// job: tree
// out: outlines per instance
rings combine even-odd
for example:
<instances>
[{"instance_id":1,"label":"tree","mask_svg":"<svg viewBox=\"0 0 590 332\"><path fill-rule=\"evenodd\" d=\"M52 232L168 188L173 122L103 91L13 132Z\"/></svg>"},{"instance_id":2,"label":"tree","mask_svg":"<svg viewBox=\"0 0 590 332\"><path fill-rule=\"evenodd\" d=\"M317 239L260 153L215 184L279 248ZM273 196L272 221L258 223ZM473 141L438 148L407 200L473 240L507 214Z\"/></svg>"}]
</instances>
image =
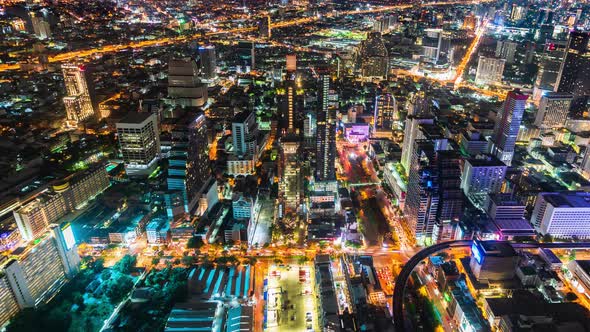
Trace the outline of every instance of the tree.
<instances>
[{"instance_id":1,"label":"tree","mask_svg":"<svg viewBox=\"0 0 590 332\"><path fill-rule=\"evenodd\" d=\"M194 258L193 256L186 256L182 257L182 264L189 266L193 264L195 259Z\"/></svg>"},{"instance_id":2,"label":"tree","mask_svg":"<svg viewBox=\"0 0 590 332\"><path fill-rule=\"evenodd\" d=\"M160 260L160 258L159 257L156 257L152 258L152 262L151 260L152 265L156 265L159 264Z\"/></svg>"},{"instance_id":3,"label":"tree","mask_svg":"<svg viewBox=\"0 0 590 332\"><path fill-rule=\"evenodd\" d=\"M128 274L132 271L130 270L135 267L136 261L136 256L130 255L126 255L118 261L113 267L113 269L120 272L124 274Z\"/></svg>"},{"instance_id":4,"label":"tree","mask_svg":"<svg viewBox=\"0 0 590 332\"><path fill-rule=\"evenodd\" d=\"M197 249L202 247L204 243L203 244L202 238L197 236L194 236L190 238L187 243L187 248L192 249Z\"/></svg>"},{"instance_id":5,"label":"tree","mask_svg":"<svg viewBox=\"0 0 590 332\"><path fill-rule=\"evenodd\" d=\"M109 299L112 304L115 304L121 301L126 294L130 291L133 286L133 282L132 278L127 275L121 275L119 278L113 279L108 283L108 287L105 293Z\"/></svg>"}]
</instances>

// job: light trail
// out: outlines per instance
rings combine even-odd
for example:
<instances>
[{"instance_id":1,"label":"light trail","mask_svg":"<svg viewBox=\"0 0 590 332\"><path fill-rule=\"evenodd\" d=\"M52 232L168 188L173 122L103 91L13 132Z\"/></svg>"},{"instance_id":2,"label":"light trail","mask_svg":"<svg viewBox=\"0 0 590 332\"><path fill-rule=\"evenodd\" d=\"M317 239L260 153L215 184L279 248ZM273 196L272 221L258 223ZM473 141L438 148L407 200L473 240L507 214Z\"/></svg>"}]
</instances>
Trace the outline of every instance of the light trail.
<instances>
[{"instance_id":1,"label":"light trail","mask_svg":"<svg viewBox=\"0 0 590 332\"><path fill-rule=\"evenodd\" d=\"M205 37L229 34L234 34L254 31L258 28L253 26L203 33L196 33L190 36L182 36L171 38L162 38L137 42L132 42L125 44L115 44L89 49L66 52L48 57L50 63L67 61L72 59L92 57L101 54L117 52L123 51L127 49L140 49L150 47L154 47L165 46L178 43L184 43ZM356 15L372 13L385 12L395 10L411 8L414 5L396 5L363 10L354 10L337 13L331 13L325 16L330 17L338 15ZM278 22L270 26L273 28L280 28L297 25L305 24L317 21L321 18L315 15L314 17L302 18L286 21ZM421 4L420 7L453 5L460 4L468 5L489 2L493 0L484 0L480 1L453 1ZM20 69L20 64L0 64L0 72Z\"/></svg>"}]
</instances>

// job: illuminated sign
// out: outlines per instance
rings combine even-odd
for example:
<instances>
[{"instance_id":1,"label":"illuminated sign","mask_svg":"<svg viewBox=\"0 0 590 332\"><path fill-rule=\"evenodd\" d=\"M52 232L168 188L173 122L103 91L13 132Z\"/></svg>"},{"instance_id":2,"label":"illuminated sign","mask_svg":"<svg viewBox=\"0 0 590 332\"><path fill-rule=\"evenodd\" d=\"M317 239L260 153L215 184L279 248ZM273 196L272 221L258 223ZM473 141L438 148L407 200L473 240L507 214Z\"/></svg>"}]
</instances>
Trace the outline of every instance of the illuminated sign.
<instances>
[{"instance_id":1,"label":"illuminated sign","mask_svg":"<svg viewBox=\"0 0 590 332\"><path fill-rule=\"evenodd\" d=\"M71 225L69 225L62 229L62 233L65 241L65 243L67 250L69 250L74 246L76 242L72 229Z\"/></svg>"},{"instance_id":2,"label":"illuminated sign","mask_svg":"<svg viewBox=\"0 0 590 332\"><path fill-rule=\"evenodd\" d=\"M475 258L478 264L482 264L483 259L483 255L482 254L477 246L476 242L474 242L471 247L473 257Z\"/></svg>"}]
</instances>

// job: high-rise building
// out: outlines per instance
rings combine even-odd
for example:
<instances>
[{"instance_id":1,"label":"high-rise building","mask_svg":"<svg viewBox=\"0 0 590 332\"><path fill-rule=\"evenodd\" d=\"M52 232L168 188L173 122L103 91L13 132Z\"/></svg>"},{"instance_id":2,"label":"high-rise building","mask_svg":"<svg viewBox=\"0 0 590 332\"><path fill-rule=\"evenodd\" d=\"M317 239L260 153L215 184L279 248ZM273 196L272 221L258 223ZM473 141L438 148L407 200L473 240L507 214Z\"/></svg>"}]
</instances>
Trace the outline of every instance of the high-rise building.
<instances>
[{"instance_id":1,"label":"high-rise building","mask_svg":"<svg viewBox=\"0 0 590 332\"><path fill-rule=\"evenodd\" d=\"M316 179L319 181L332 181L336 179L335 172L336 139L335 112L329 105L330 73L326 70L319 71L319 105L317 111L317 136L316 159Z\"/></svg>"},{"instance_id":2,"label":"high-rise building","mask_svg":"<svg viewBox=\"0 0 590 332\"><path fill-rule=\"evenodd\" d=\"M419 127L424 124L434 124L434 118L431 116L426 116L422 117L416 116L408 116L405 122L404 135L402 146L401 164L404 168L406 175L409 175L410 169L410 164L412 160L412 155L415 147L414 146L416 139L418 139L420 132Z\"/></svg>"},{"instance_id":3,"label":"high-rise building","mask_svg":"<svg viewBox=\"0 0 590 332\"><path fill-rule=\"evenodd\" d=\"M207 85L202 83L199 74L199 70L196 61L190 58L174 59L170 60L168 68L168 97L166 102L172 105L178 105L184 107L200 107L206 104L208 97ZM206 67L208 70L212 70L214 75L215 68ZM208 59L209 63L206 65L211 66L211 59Z\"/></svg>"},{"instance_id":4,"label":"high-rise building","mask_svg":"<svg viewBox=\"0 0 590 332\"><path fill-rule=\"evenodd\" d=\"M116 124L118 138L120 150L124 161L126 171L128 176L147 176L156 168L160 155L160 142L156 115L152 113L137 113L133 112L128 114L126 117Z\"/></svg>"},{"instance_id":5,"label":"high-rise building","mask_svg":"<svg viewBox=\"0 0 590 332\"><path fill-rule=\"evenodd\" d=\"M183 119L172 132L172 141L173 141L168 160L168 175L167 180L169 200L168 215L171 217L179 213L188 213L192 214L201 196L200 192L210 176L209 167L208 145L206 120L203 114L190 115ZM179 202L175 201L177 196ZM173 195L178 192L180 195Z\"/></svg>"},{"instance_id":6,"label":"high-rise building","mask_svg":"<svg viewBox=\"0 0 590 332\"><path fill-rule=\"evenodd\" d=\"M569 191L563 192L548 193L548 192L539 193L531 218L531 222L537 231L544 235L548 234L556 238L569 238L576 237L582 239L590 238L590 193L584 192Z\"/></svg>"},{"instance_id":7,"label":"high-rise building","mask_svg":"<svg viewBox=\"0 0 590 332\"><path fill-rule=\"evenodd\" d=\"M389 61L388 54L380 32L370 32L366 40L361 43L360 55L359 62L360 60L361 75L367 78L378 77L383 78L387 77Z\"/></svg>"},{"instance_id":8,"label":"high-rise building","mask_svg":"<svg viewBox=\"0 0 590 332\"><path fill-rule=\"evenodd\" d=\"M260 20L258 24L258 28L259 36L262 38L271 38L271 20L270 16L265 16L260 19Z\"/></svg>"},{"instance_id":9,"label":"high-rise building","mask_svg":"<svg viewBox=\"0 0 590 332\"><path fill-rule=\"evenodd\" d=\"M78 255L76 242L71 224L68 223L62 226L53 223L50 227L57 249L66 276L70 278L75 276L80 269L80 256Z\"/></svg>"},{"instance_id":10,"label":"high-rise building","mask_svg":"<svg viewBox=\"0 0 590 332\"><path fill-rule=\"evenodd\" d=\"M251 156L257 154L257 148L258 126L256 119L255 113L250 111L243 111L235 116L232 122L232 139L234 151L233 151L235 155L241 158L245 156Z\"/></svg>"},{"instance_id":11,"label":"high-rise building","mask_svg":"<svg viewBox=\"0 0 590 332\"><path fill-rule=\"evenodd\" d=\"M518 90L513 90L507 94L507 97L502 107L498 112L493 134L490 141L490 152L507 165L510 166L514 155L516 141L528 97L528 95L522 93Z\"/></svg>"},{"instance_id":12,"label":"high-rise building","mask_svg":"<svg viewBox=\"0 0 590 332\"><path fill-rule=\"evenodd\" d=\"M526 204L512 194L506 193L497 193L495 194L490 194L486 203L486 207L485 209L488 215L494 220L522 220L526 211Z\"/></svg>"},{"instance_id":13,"label":"high-rise building","mask_svg":"<svg viewBox=\"0 0 590 332\"><path fill-rule=\"evenodd\" d=\"M488 194L500 192L506 174L507 166L497 158L493 156L485 156L482 158L473 158L465 160L462 177L461 187L466 196L476 205L483 206Z\"/></svg>"},{"instance_id":14,"label":"high-rise building","mask_svg":"<svg viewBox=\"0 0 590 332\"><path fill-rule=\"evenodd\" d=\"M297 130L296 126L297 114L297 109L296 92L297 88L296 81L296 56L293 54L288 54L286 57L286 74L284 83L286 96L283 102L283 107L284 123L283 128L285 128L287 133L295 133Z\"/></svg>"},{"instance_id":15,"label":"high-rise building","mask_svg":"<svg viewBox=\"0 0 590 332\"><path fill-rule=\"evenodd\" d=\"M79 123L87 120L94 116L99 120L101 117L96 102L93 80L89 70L86 66L74 64L63 64L62 69L66 91L66 97L63 99L66 110L66 125L72 127L76 127Z\"/></svg>"},{"instance_id":16,"label":"high-rise building","mask_svg":"<svg viewBox=\"0 0 590 332\"><path fill-rule=\"evenodd\" d=\"M590 53L588 46L590 39L590 32L572 31L570 34L564 60L561 65L557 81L556 92L569 93L573 95L572 106L575 110L584 108L590 95Z\"/></svg>"},{"instance_id":17,"label":"high-rise building","mask_svg":"<svg viewBox=\"0 0 590 332\"><path fill-rule=\"evenodd\" d=\"M449 229L449 225L457 222L462 211L461 174L460 168L461 158L455 151L436 151L433 143L427 140L417 140L415 143L408 182L404 214L416 241L423 244L449 238L444 234Z\"/></svg>"},{"instance_id":18,"label":"high-rise building","mask_svg":"<svg viewBox=\"0 0 590 332\"><path fill-rule=\"evenodd\" d=\"M67 224L63 228L53 224L51 232L47 232L35 242L30 242L26 246L20 247L11 252L10 259L5 260L0 268L2 272L0 276L0 299L2 299L2 310L0 310L0 324L4 324L22 309L36 307L50 300L66 279L75 275L79 269L80 258L77 253L76 241L71 230L71 225Z\"/></svg>"},{"instance_id":19,"label":"high-rise building","mask_svg":"<svg viewBox=\"0 0 590 332\"><path fill-rule=\"evenodd\" d=\"M397 103L395 98L392 94L388 93L382 93L384 94L377 95L375 101L375 106L373 122L373 135L381 137L382 135L386 137L391 137L393 133L393 126L395 121L398 120L398 114Z\"/></svg>"},{"instance_id":20,"label":"high-rise building","mask_svg":"<svg viewBox=\"0 0 590 332\"><path fill-rule=\"evenodd\" d=\"M425 29L425 35L422 39L422 44L424 60L428 62L437 63L439 59L441 49L443 30L441 29Z\"/></svg>"},{"instance_id":21,"label":"high-rise building","mask_svg":"<svg viewBox=\"0 0 590 332\"><path fill-rule=\"evenodd\" d=\"M534 124L541 129L557 129L564 126L568 116L573 96L573 95L565 93L558 93L550 92L543 95L541 98L535 119Z\"/></svg>"},{"instance_id":22,"label":"high-rise building","mask_svg":"<svg viewBox=\"0 0 590 332\"><path fill-rule=\"evenodd\" d=\"M239 41L235 49L236 51L238 72L249 72L255 69L255 52L254 43L247 41Z\"/></svg>"},{"instance_id":23,"label":"high-rise building","mask_svg":"<svg viewBox=\"0 0 590 332\"><path fill-rule=\"evenodd\" d=\"M495 54L496 58L505 59L507 64L511 64L514 63L517 46L518 44L515 42L507 40L498 40L496 46Z\"/></svg>"},{"instance_id":24,"label":"high-rise building","mask_svg":"<svg viewBox=\"0 0 590 332\"><path fill-rule=\"evenodd\" d=\"M216 68L216 56L215 47L212 45L206 45L204 46L200 46L198 49L200 60L200 69L202 77L208 80L211 80L217 77Z\"/></svg>"},{"instance_id":25,"label":"high-rise building","mask_svg":"<svg viewBox=\"0 0 590 332\"><path fill-rule=\"evenodd\" d=\"M47 230L48 225L58 222L60 219L69 213L81 208L90 200L110 186L110 182L104 165L101 164L95 167L69 176L58 181L49 189L21 207L13 212L15 220L21 236L26 241L32 241Z\"/></svg>"},{"instance_id":26,"label":"high-rise building","mask_svg":"<svg viewBox=\"0 0 590 332\"><path fill-rule=\"evenodd\" d=\"M476 84L492 84L501 83L505 64L507 60L503 59L494 58L492 57L480 56L478 62L475 81Z\"/></svg>"},{"instance_id":27,"label":"high-rise building","mask_svg":"<svg viewBox=\"0 0 590 332\"><path fill-rule=\"evenodd\" d=\"M37 14L33 13L32 12L30 16L34 34L40 39L46 39L51 38L51 30L49 22L42 17Z\"/></svg>"},{"instance_id":28,"label":"high-rise building","mask_svg":"<svg viewBox=\"0 0 590 332\"><path fill-rule=\"evenodd\" d=\"M540 56L539 63L539 68L533 90L533 103L538 106L542 95L546 93L555 91L560 68L565 55L565 50L567 45L566 41L550 40L546 40L543 52Z\"/></svg>"}]
</instances>

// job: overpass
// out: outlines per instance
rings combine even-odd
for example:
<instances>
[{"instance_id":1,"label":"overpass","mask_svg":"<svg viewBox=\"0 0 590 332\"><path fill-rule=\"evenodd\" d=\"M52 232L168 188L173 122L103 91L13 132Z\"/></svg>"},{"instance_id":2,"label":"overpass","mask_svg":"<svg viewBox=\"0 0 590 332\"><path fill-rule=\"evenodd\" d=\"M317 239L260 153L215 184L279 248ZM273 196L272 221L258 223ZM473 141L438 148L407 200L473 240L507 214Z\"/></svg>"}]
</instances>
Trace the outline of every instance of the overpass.
<instances>
[{"instance_id":1,"label":"overpass","mask_svg":"<svg viewBox=\"0 0 590 332\"><path fill-rule=\"evenodd\" d=\"M407 281L415 267L422 261L428 257L440 251L455 247L471 247L473 240L458 240L454 241L443 242L423 249L416 254L405 264L396 280L393 297L393 315L395 331L400 332L410 330L406 328L403 307L403 302L405 293L405 289ZM570 243L558 242L556 243L511 243L515 249L533 249L537 248L560 249L590 249L590 242Z\"/></svg>"}]
</instances>

